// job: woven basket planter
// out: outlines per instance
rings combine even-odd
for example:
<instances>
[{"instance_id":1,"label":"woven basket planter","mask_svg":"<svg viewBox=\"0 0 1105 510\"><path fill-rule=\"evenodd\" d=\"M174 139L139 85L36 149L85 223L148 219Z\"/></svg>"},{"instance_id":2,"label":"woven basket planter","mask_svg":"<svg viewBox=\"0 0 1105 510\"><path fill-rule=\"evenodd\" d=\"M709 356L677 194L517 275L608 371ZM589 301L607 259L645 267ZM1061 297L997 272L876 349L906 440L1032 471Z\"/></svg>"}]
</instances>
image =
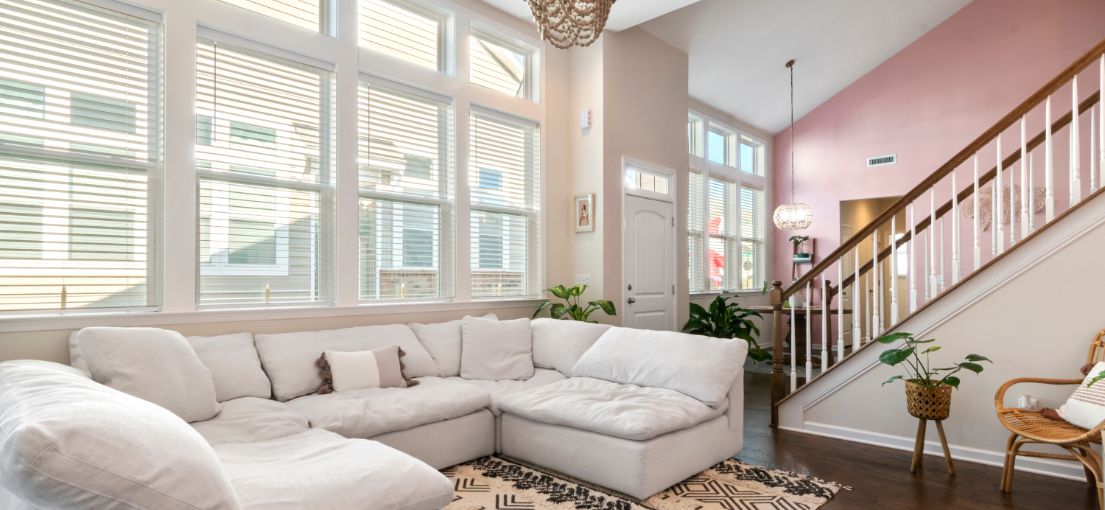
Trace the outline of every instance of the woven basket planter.
<instances>
[{"instance_id":1,"label":"woven basket planter","mask_svg":"<svg viewBox=\"0 0 1105 510\"><path fill-rule=\"evenodd\" d=\"M947 385L931 386L925 386L912 381L905 381L907 408L909 414L917 418L928 420L943 420L949 418L952 392L952 387Z\"/></svg>"}]
</instances>

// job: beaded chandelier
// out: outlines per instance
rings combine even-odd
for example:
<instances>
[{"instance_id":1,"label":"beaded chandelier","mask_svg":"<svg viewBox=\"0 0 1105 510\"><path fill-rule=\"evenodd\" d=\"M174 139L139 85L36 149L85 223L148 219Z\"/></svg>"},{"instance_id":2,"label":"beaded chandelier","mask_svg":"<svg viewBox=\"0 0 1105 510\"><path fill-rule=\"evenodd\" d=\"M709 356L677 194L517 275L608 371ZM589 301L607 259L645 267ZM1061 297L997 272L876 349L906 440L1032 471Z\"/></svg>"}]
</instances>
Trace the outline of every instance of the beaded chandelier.
<instances>
[{"instance_id":1,"label":"beaded chandelier","mask_svg":"<svg viewBox=\"0 0 1105 510\"><path fill-rule=\"evenodd\" d=\"M790 130L791 142L790 146L791 154L790 162L791 168L791 197L790 202L779 205L776 209L773 216L774 223L778 229L792 231L806 229L812 224L813 216L812 208L807 204L794 201L795 179L794 138L794 68L795 60L789 60L786 65L790 72L790 111L791 115Z\"/></svg>"},{"instance_id":2,"label":"beaded chandelier","mask_svg":"<svg viewBox=\"0 0 1105 510\"><path fill-rule=\"evenodd\" d=\"M595 42L602 33L615 0L527 0L543 39L560 49L565 49L575 46L585 47Z\"/></svg>"}]
</instances>

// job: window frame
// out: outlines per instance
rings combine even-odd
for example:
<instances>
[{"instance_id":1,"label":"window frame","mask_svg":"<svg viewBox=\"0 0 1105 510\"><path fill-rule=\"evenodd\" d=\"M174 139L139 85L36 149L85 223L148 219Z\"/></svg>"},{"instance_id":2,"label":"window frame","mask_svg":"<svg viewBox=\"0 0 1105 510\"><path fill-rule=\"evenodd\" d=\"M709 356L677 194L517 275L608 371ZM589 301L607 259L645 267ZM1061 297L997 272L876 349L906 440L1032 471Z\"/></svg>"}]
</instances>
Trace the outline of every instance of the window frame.
<instances>
[{"instance_id":1,"label":"window frame","mask_svg":"<svg viewBox=\"0 0 1105 510\"><path fill-rule=\"evenodd\" d=\"M471 85L500 94L526 101L536 102L540 100L539 72L540 52L537 47L512 37L500 31L477 22L468 30L469 64L466 82ZM512 96L472 81L471 65L471 43L472 39L484 39L488 42L516 52L525 56L524 73L521 94Z\"/></svg>"}]
</instances>

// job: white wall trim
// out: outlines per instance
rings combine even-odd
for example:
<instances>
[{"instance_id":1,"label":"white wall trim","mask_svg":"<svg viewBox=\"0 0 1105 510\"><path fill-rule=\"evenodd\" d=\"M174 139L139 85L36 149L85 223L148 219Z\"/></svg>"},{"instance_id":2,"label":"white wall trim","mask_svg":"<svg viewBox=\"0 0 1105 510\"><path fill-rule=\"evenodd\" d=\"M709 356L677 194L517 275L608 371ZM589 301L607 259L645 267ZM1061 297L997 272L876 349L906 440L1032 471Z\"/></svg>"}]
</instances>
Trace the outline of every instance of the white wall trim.
<instances>
[{"instance_id":1,"label":"white wall trim","mask_svg":"<svg viewBox=\"0 0 1105 510\"><path fill-rule=\"evenodd\" d=\"M838 439L843 439L859 443L912 452L915 438L885 434L814 422L806 422L803 429L780 426L780 429ZM1085 477L1081 465L1076 463L1029 457L1018 457L1015 470L1079 481L1084 481ZM1004 463L1004 456L1003 452L949 444L949 448L955 461L964 461L986 465L1002 467ZM926 440L924 454L939 457L926 460L930 470L946 470L943 460L942 448L940 442ZM934 427L930 424L928 437L935 437Z\"/></svg>"}]
</instances>

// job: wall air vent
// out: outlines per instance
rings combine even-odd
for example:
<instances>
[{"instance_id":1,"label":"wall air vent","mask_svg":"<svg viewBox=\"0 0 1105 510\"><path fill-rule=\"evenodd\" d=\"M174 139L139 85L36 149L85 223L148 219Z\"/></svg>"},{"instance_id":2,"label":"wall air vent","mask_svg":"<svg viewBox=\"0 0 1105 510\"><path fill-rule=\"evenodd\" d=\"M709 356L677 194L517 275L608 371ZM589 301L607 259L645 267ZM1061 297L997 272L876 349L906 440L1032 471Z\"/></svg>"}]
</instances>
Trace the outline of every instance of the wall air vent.
<instances>
[{"instance_id":1,"label":"wall air vent","mask_svg":"<svg viewBox=\"0 0 1105 510\"><path fill-rule=\"evenodd\" d=\"M881 166L892 165L897 162L897 158L896 154L890 154L881 156L869 157L867 160L867 167L876 167Z\"/></svg>"}]
</instances>

